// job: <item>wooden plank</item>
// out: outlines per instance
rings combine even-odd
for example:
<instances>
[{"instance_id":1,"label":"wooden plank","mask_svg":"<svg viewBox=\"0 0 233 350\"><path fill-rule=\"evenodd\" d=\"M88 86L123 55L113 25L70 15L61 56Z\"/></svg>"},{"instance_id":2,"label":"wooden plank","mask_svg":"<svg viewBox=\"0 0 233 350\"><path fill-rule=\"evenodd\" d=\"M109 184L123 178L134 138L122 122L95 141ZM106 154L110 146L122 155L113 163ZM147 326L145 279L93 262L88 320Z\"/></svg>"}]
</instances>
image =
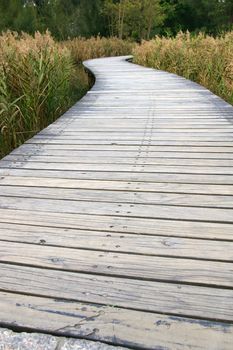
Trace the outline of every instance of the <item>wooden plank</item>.
<instances>
[{"instance_id":1,"label":"wooden plank","mask_svg":"<svg viewBox=\"0 0 233 350\"><path fill-rule=\"evenodd\" d=\"M29 328L35 331L49 332L53 334L74 337L79 337L97 341L107 342L116 345L130 346L130 347L154 350L165 348L169 350L186 350L197 347L204 350L209 350L210 338L211 340L211 350L231 350L233 339L233 326L225 323L178 317L150 313L115 307L66 301L59 299L51 299L0 292L0 318L2 323L10 328L13 325L22 329Z\"/></svg>"},{"instance_id":2,"label":"wooden plank","mask_svg":"<svg viewBox=\"0 0 233 350\"><path fill-rule=\"evenodd\" d=\"M144 134L138 135L134 135L131 133L127 135L122 135L121 133L118 135L112 135L108 133L98 133L94 134L86 133L77 133L73 138L69 135L65 136L57 136L53 135L51 142L74 144L79 143L84 141L82 140L88 140L88 142L95 141L101 142L104 139L113 142L139 142ZM178 141L182 142L188 141L188 142L192 141L197 142L213 142L213 139L215 139L215 142L222 142L223 138L227 143L228 141L232 147L232 135L228 134L204 135L187 135L185 132L182 134L175 133L171 134L166 134L158 133L158 135L151 136L149 139L154 142L161 141L166 141L174 137ZM43 135L38 135L34 137L34 141L41 142L45 141L49 143L47 135L43 137Z\"/></svg>"},{"instance_id":3,"label":"wooden plank","mask_svg":"<svg viewBox=\"0 0 233 350\"><path fill-rule=\"evenodd\" d=\"M16 242L47 245L62 247L87 249L111 252L131 253L154 256L178 257L209 260L227 261L229 262L233 261L233 242L227 241L221 241L207 240L205 237L201 239L196 239L176 237L148 235L140 233L135 234L128 232L120 233L122 232L83 230L58 227L47 227L22 224L1 223L0 228L0 235L1 239L10 242Z\"/></svg>"},{"instance_id":4,"label":"wooden plank","mask_svg":"<svg viewBox=\"0 0 233 350\"><path fill-rule=\"evenodd\" d=\"M9 175L13 176L17 176L30 177L51 178L93 180L123 181L132 182L158 182L171 183L204 184L233 185L233 175L207 174L194 174L172 173L151 173L137 172L131 171L132 172L127 172L95 171L81 171L65 170L67 171L59 170L32 169L18 168L8 168L0 167L0 177L4 177Z\"/></svg>"},{"instance_id":5,"label":"wooden plank","mask_svg":"<svg viewBox=\"0 0 233 350\"><path fill-rule=\"evenodd\" d=\"M132 151L127 149L119 150L114 149L112 150L84 150L86 149L80 150L72 149L72 154L75 159L76 157L78 161L83 163L87 157L93 159L93 162L97 158L100 160L109 159L111 158L112 162L119 159L124 160L131 161L138 157L141 159L146 160L151 162L153 161L172 162L176 161L176 164L180 162L184 162L186 160L194 160L198 163L199 162L203 162L211 160L216 160L222 163L229 161L229 166L233 159L233 152L228 152L223 153L213 152L206 153L202 152L182 152L184 151L176 152L155 152L148 150L148 147L141 147ZM44 156L44 158L50 157L54 157L59 156L63 162L63 158L68 156L68 149L58 149L46 150L28 147L28 150L19 148L6 157L5 156L5 160L21 159L22 158L26 159L27 157L34 156L34 159L40 157Z\"/></svg>"},{"instance_id":6,"label":"wooden plank","mask_svg":"<svg viewBox=\"0 0 233 350\"><path fill-rule=\"evenodd\" d=\"M109 164L113 165L118 164L125 165L134 165L136 160L138 165L175 166L182 166L184 167L189 166L204 167L204 169L207 167L226 167L228 168L233 167L233 159L191 159L163 158L156 158L152 157L148 154L143 155L140 151L132 157L121 157L101 156L97 154L87 155L83 152L82 156L75 156L72 151L72 155L62 155L56 156L50 154L48 155L45 154L41 155L9 155L4 158L4 161L17 162L24 162L26 161L31 162L35 162L67 164L83 164L83 168L87 164ZM147 170L150 171L150 166Z\"/></svg>"},{"instance_id":7,"label":"wooden plank","mask_svg":"<svg viewBox=\"0 0 233 350\"><path fill-rule=\"evenodd\" d=\"M84 180L72 179L37 177L3 176L0 179L0 186L16 186L35 187L73 189L105 190L116 191L120 191L145 192L145 193L149 192L153 193L160 192L164 193L197 194L211 194L224 196L225 195L231 196L233 193L233 185L223 185L225 184L217 185L208 184L170 183L148 182L134 182L118 181Z\"/></svg>"},{"instance_id":8,"label":"wooden plank","mask_svg":"<svg viewBox=\"0 0 233 350\"><path fill-rule=\"evenodd\" d=\"M143 128L138 130L134 129L130 130L123 130L123 131L115 129L111 130L95 129L91 131L90 130L86 131L78 128L76 131L70 132L63 130L62 135L60 132L50 133L42 132L34 137L37 139L46 138L52 135L54 139L76 139L76 137L81 138L89 136L89 137L94 139L103 137L110 138L121 138L130 140L135 138L138 139L143 137L145 132ZM169 132L169 131L161 129L154 129L150 128L150 139L156 139L161 137L165 138L174 137L174 138L181 137L186 137L184 136L203 139L207 138L212 137L211 142L213 139L213 137L226 137L227 140L229 136L232 136L233 131L228 129L219 131L211 130L194 129L188 128L190 129L180 131L180 129L176 129ZM229 139L232 141L232 138Z\"/></svg>"},{"instance_id":9,"label":"wooden plank","mask_svg":"<svg viewBox=\"0 0 233 350\"><path fill-rule=\"evenodd\" d=\"M105 118L109 116L110 119L118 119L118 117L124 119L129 119L133 118L138 119L142 119L150 117L155 113L152 109L149 116L148 106L139 109L131 107L112 107L102 106L104 107L97 106L93 106L90 104L83 106L79 105L79 107L75 109L68 115L64 116L62 120L63 122L69 118L69 121L79 118L94 119ZM228 111L221 112L222 114L211 110L207 108L205 109L203 108L193 112L189 109L179 109L174 106L166 109L159 107L156 111L158 118L162 118L173 119L177 121L182 119L187 120L193 120L193 118L201 120L210 121L218 121L225 120L232 117L232 112Z\"/></svg>"},{"instance_id":10,"label":"wooden plank","mask_svg":"<svg viewBox=\"0 0 233 350\"><path fill-rule=\"evenodd\" d=\"M166 124L164 123L154 122L153 125L148 125L148 119L141 123L133 124L133 117L131 121L120 123L118 120L112 125L107 121L101 125L98 125L94 123L95 127L92 125L86 127L73 122L74 129L68 126L61 132L60 126L53 125L49 128L44 130L37 134L36 138L42 138L49 135L53 135L58 138L65 138L70 135L73 139L77 133L78 137L88 133L92 136L99 135L105 135L108 137L117 136L134 136L141 137L144 133L146 129L150 129L150 134L155 137L160 136L167 136L169 135L174 137L179 136L183 136L187 133L188 135L201 137L208 136L206 137L218 135L218 136L231 135L233 131L232 125L223 124L221 127L212 123L212 128L201 124L201 122L197 128L196 124L186 123L188 124L183 123L181 128L178 121L168 120ZM172 122L172 127L168 124Z\"/></svg>"},{"instance_id":11,"label":"wooden plank","mask_svg":"<svg viewBox=\"0 0 233 350\"><path fill-rule=\"evenodd\" d=\"M38 162L33 161L29 160L20 162L3 160L1 161L0 166L2 168L13 168L30 169L45 170L86 171L104 171L119 172L119 164L100 164L84 163L86 164L72 163ZM233 167L211 166L210 167L206 166L201 167L191 166L180 166L158 165L142 164L132 163L131 165L123 164L120 169L121 173L134 171L135 172L140 172L144 171L148 173L167 173L174 174L178 173L187 174L205 174L228 175L233 175Z\"/></svg>"},{"instance_id":12,"label":"wooden plank","mask_svg":"<svg viewBox=\"0 0 233 350\"><path fill-rule=\"evenodd\" d=\"M131 217L159 219L196 221L211 222L233 223L233 209L210 208L202 207L204 208L187 206L156 205L132 204L124 203L122 204L106 202L88 201L58 200L34 198L15 197L0 196L0 208L34 211L42 211L60 213L87 214L90 215L106 215L120 217Z\"/></svg>"},{"instance_id":13,"label":"wooden plank","mask_svg":"<svg viewBox=\"0 0 233 350\"><path fill-rule=\"evenodd\" d=\"M200 238L215 240L224 240L233 241L233 237L232 224L210 222L184 221L169 220L144 218L117 217L102 215L81 215L62 213L64 214L41 211L33 211L2 209L0 207L0 223L6 223L27 224L29 225L45 227L82 229L87 230L95 230L103 232L113 232L128 233L143 234L155 236L159 235L162 236Z\"/></svg>"},{"instance_id":14,"label":"wooden plank","mask_svg":"<svg viewBox=\"0 0 233 350\"><path fill-rule=\"evenodd\" d=\"M50 145L54 144L59 145L137 145L141 146L141 140L120 140L100 139L92 139L88 138L72 140L67 139L65 140L55 140L52 138L46 139L40 138L42 139L34 138L27 141L26 144L46 144ZM201 146L210 146L212 145L216 147L233 147L233 142L225 140L217 140L217 138L214 142L212 137L210 141L204 140L190 140L190 138L187 140L181 140L176 138L175 140L152 140L147 144L154 146L183 146L192 146L196 147Z\"/></svg>"},{"instance_id":15,"label":"wooden plank","mask_svg":"<svg viewBox=\"0 0 233 350\"><path fill-rule=\"evenodd\" d=\"M233 321L233 306L232 302L233 294L232 290L160 282L156 282L94 275L44 269L15 265L1 264L1 272L0 287L1 291L24 293L36 296L58 298L82 302L95 303L117 307L128 307L129 303L131 309L153 312L171 314L177 316L186 316L221 321Z\"/></svg>"},{"instance_id":16,"label":"wooden plank","mask_svg":"<svg viewBox=\"0 0 233 350\"><path fill-rule=\"evenodd\" d=\"M87 273L102 275L157 281L164 281L180 283L189 283L207 286L233 287L233 270L232 265L224 262L217 262L200 260L172 258L118 253L89 251L91 250L72 249L59 247L40 246L32 244L27 244L1 241L0 250L0 262L60 270Z\"/></svg>"},{"instance_id":17,"label":"wooden plank","mask_svg":"<svg viewBox=\"0 0 233 350\"><path fill-rule=\"evenodd\" d=\"M148 152L152 155L156 156L161 157L167 156L172 157L174 153L180 156L185 152L184 156L188 157L192 157L196 152L198 156L204 154L211 153L212 155L216 153L220 157L225 154L230 155L233 151L233 147L222 147L207 145L205 147L201 146L184 146L180 145L176 146L171 146L167 145L161 146L157 145L157 146L150 145L149 150L148 149L148 145L109 145L105 144L101 145L95 145L81 144L73 146L66 144L60 146L51 144L35 144L25 143L13 151L11 154L21 154L21 152L24 154L37 152L46 152L50 151L59 152L62 150L71 150L76 152L81 151L96 151L103 152L104 155L108 155L110 150L111 154L116 156L120 152L124 153L127 152L131 152L134 154L140 150Z\"/></svg>"},{"instance_id":18,"label":"wooden plank","mask_svg":"<svg viewBox=\"0 0 233 350\"><path fill-rule=\"evenodd\" d=\"M63 188L55 188L57 187L49 188L37 187L34 182L34 186L30 188L30 192L28 191L28 187L14 186L0 186L0 195L10 197L38 198L83 201L106 202L123 204L124 203L136 204L163 205L189 206L196 207L223 208L233 208L233 191L226 196L222 195L193 194L185 194L154 192L156 193L135 191L119 190L114 189L113 191L109 190L79 189L75 188L71 189Z\"/></svg>"}]
</instances>

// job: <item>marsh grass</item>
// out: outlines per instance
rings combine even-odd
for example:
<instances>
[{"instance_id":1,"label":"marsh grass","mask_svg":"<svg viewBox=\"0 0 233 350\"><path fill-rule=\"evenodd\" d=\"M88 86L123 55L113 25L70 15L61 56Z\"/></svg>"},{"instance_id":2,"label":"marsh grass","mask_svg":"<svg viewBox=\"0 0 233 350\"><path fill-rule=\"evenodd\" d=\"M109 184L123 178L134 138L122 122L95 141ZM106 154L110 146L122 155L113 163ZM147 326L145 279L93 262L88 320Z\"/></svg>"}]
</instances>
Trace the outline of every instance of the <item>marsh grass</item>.
<instances>
[{"instance_id":1,"label":"marsh grass","mask_svg":"<svg viewBox=\"0 0 233 350\"><path fill-rule=\"evenodd\" d=\"M69 50L54 41L49 33L44 34L36 33L34 37L26 34L19 35L16 33L8 32L0 36L0 157L6 154L52 122L59 116L72 104L82 96L88 90L88 77L82 66L76 66Z\"/></svg>"},{"instance_id":2,"label":"marsh grass","mask_svg":"<svg viewBox=\"0 0 233 350\"><path fill-rule=\"evenodd\" d=\"M80 37L69 40L63 42L63 47L68 48L71 52L72 56L76 62L82 62L82 61L94 58L107 57L113 56L130 55L132 51L136 44L130 41L119 39L115 37L110 38L98 37L94 37L87 39Z\"/></svg>"},{"instance_id":3,"label":"marsh grass","mask_svg":"<svg viewBox=\"0 0 233 350\"><path fill-rule=\"evenodd\" d=\"M194 36L189 33L180 33L174 38L156 37L152 40L143 42L140 46L135 47L133 51L134 58L134 62L146 66L171 72L185 77L201 84L223 98L233 105L233 32L229 32L219 37L215 38L201 34Z\"/></svg>"}]
</instances>

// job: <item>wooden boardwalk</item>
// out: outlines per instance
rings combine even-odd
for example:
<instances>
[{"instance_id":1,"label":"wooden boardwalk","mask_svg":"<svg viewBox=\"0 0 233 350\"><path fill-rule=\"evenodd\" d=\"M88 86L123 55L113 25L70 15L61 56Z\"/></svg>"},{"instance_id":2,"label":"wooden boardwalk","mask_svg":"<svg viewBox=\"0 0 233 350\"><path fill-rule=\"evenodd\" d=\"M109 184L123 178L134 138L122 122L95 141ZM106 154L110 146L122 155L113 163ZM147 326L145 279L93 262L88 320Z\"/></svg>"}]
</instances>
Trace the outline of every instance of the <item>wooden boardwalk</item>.
<instances>
[{"instance_id":1,"label":"wooden boardwalk","mask_svg":"<svg viewBox=\"0 0 233 350\"><path fill-rule=\"evenodd\" d=\"M96 75L96 83L86 96L62 117L2 160L0 166L0 325L18 329L34 330L56 334L85 338L133 348L168 350L191 349L231 350L233 343L233 107L198 85L177 76L131 64L122 57L92 60L85 63Z\"/></svg>"}]
</instances>

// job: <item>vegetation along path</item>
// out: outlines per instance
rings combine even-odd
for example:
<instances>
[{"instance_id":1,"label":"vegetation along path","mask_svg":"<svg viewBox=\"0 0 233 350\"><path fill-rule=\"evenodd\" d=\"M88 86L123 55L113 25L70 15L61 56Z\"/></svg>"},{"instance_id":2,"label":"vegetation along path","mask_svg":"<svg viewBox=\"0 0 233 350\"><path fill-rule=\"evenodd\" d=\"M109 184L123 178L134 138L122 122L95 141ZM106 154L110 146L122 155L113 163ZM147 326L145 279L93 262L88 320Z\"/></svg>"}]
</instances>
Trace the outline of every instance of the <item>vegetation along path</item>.
<instances>
[{"instance_id":1,"label":"vegetation along path","mask_svg":"<svg viewBox=\"0 0 233 350\"><path fill-rule=\"evenodd\" d=\"M131 64L124 57L91 60L84 64L95 73L96 83L86 96L58 120L0 161L0 314L1 326L15 329L39 331L53 334L84 338L132 348L155 349L202 349L221 350L232 349L233 335L233 139L233 107L200 86L175 75Z\"/></svg>"}]
</instances>

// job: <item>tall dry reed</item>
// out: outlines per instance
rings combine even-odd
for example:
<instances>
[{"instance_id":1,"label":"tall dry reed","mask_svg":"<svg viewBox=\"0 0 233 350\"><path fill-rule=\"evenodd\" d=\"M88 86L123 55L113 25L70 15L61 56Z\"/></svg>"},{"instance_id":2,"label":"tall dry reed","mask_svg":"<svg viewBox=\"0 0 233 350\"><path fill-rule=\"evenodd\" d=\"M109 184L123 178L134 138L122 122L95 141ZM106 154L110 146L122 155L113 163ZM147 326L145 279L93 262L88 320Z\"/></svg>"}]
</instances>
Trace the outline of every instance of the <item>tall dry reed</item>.
<instances>
[{"instance_id":1,"label":"tall dry reed","mask_svg":"<svg viewBox=\"0 0 233 350\"><path fill-rule=\"evenodd\" d=\"M222 36L215 38L201 34L193 36L188 33L180 33L174 38L156 37L152 40L143 42L140 46L135 47L133 51L134 58L134 62L143 65L172 72L197 82L206 87L232 104L233 104L233 32L229 32Z\"/></svg>"},{"instance_id":2,"label":"tall dry reed","mask_svg":"<svg viewBox=\"0 0 233 350\"><path fill-rule=\"evenodd\" d=\"M82 62L82 61L94 58L107 57L112 56L131 55L132 51L136 44L129 41L119 39L115 37L110 38L98 37L93 37L89 39L81 38L83 37L79 37L71 40L68 40L63 43L63 46L67 47L71 52L74 59L78 62Z\"/></svg>"},{"instance_id":3,"label":"tall dry reed","mask_svg":"<svg viewBox=\"0 0 233 350\"><path fill-rule=\"evenodd\" d=\"M49 33L44 34L36 33L34 37L27 34L18 35L17 33L8 32L0 35L0 157L7 153L11 150L19 145L31 136L55 120L61 113L67 109L72 102L73 92L75 89L76 98L87 90L88 86L87 76L82 68L76 69L71 54L67 48L62 47L52 39Z\"/></svg>"}]
</instances>

